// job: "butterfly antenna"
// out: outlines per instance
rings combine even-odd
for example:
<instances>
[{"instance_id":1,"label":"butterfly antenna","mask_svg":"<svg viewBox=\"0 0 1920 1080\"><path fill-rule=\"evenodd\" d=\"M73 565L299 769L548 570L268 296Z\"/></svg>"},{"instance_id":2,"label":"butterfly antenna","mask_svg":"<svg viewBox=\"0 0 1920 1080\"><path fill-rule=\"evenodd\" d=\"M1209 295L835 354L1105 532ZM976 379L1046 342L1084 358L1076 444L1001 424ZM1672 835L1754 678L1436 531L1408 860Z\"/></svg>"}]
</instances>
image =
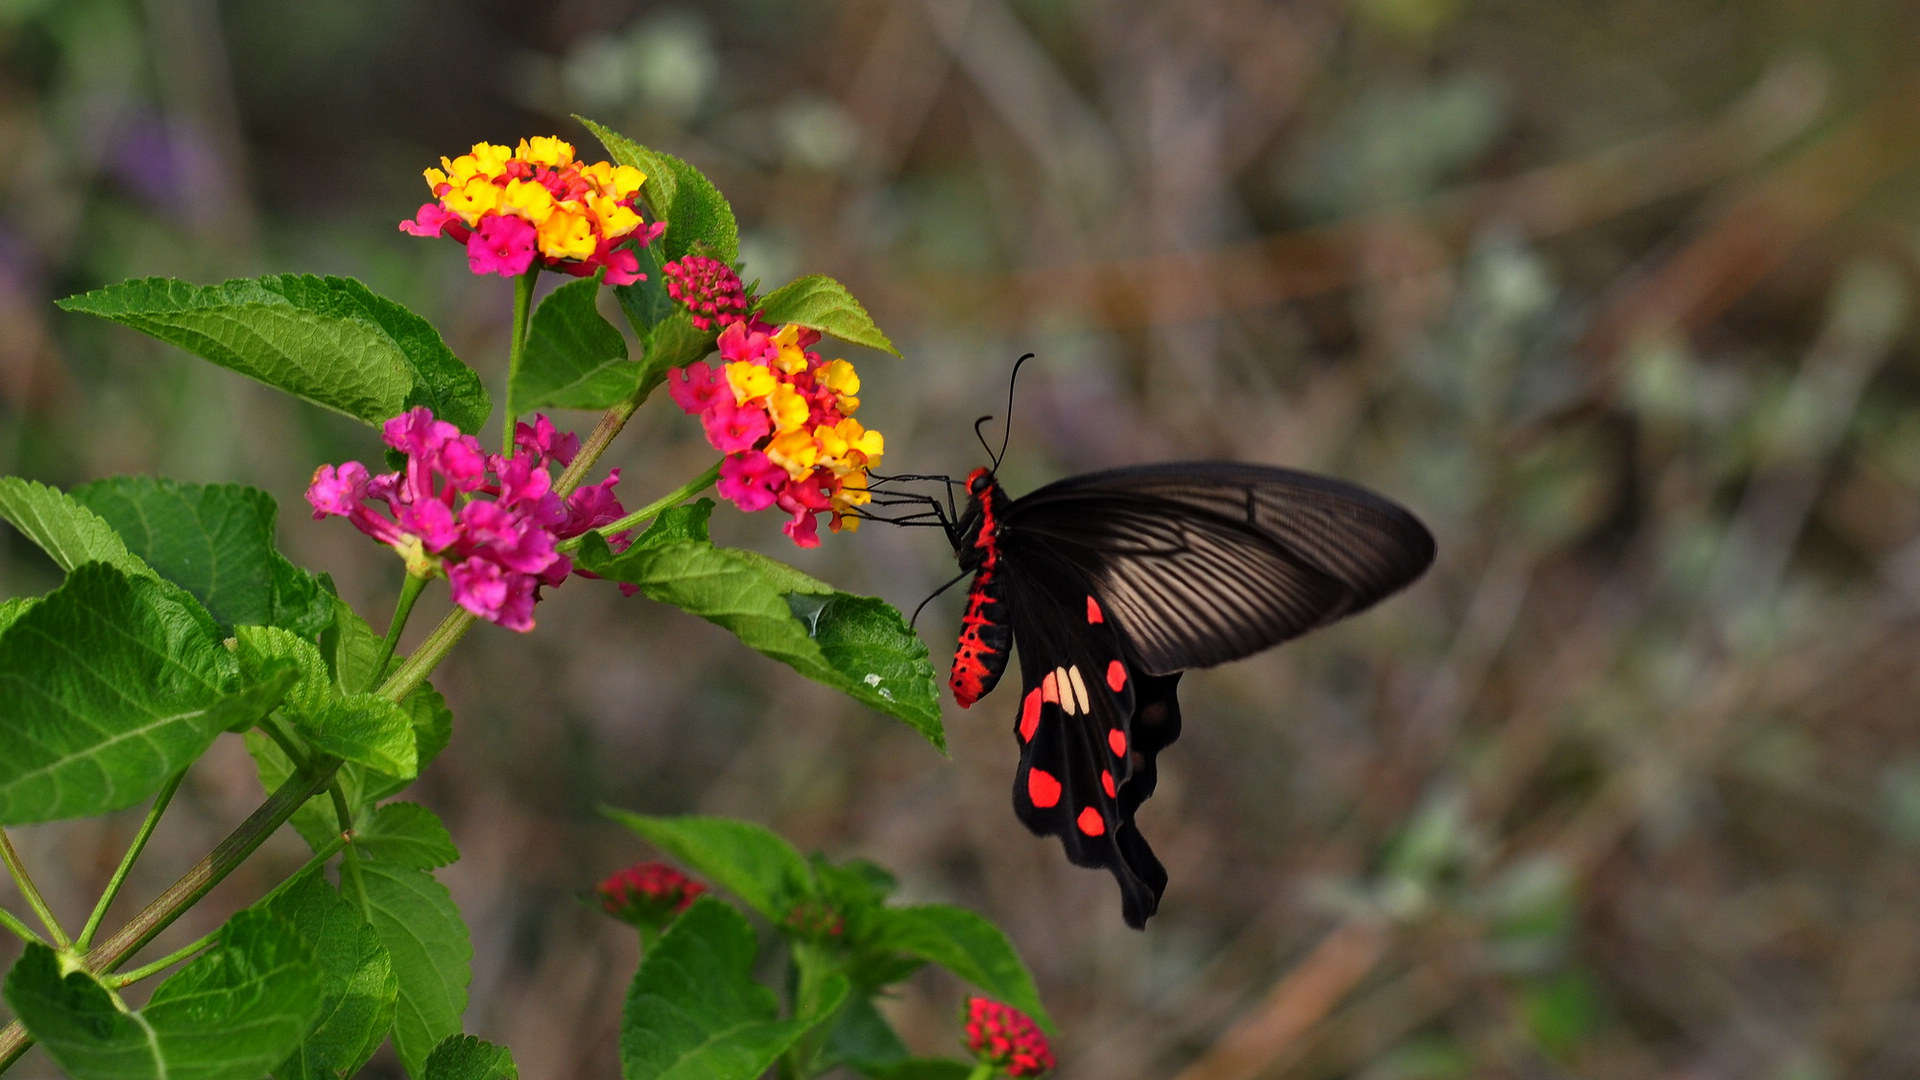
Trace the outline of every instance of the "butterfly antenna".
<instances>
[{"instance_id":1,"label":"butterfly antenna","mask_svg":"<svg viewBox=\"0 0 1920 1080\"><path fill-rule=\"evenodd\" d=\"M1024 354L1017 359L1010 374L1005 423L1002 443L998 453L991 454L993 468L997 471L1003 459L1010 440L1013 410L1015 385L1020 368L1027 361L1034 358L1035 354L1030 352Z\"/></svg>"},{"instance_id":2,"label":"butterfly antenna","mask_svg":"<svg viewBox=\"0 0 1920 1080\"><path fill-rule=\"evenodd\" d=\"M990 414L978 417L973 425L976 438L992 460L993 454L993 449L986 439L982 432L983 426L995 418Z\"/></svg>"},{"instance_id":3,"label":"butterfly antenna","mask_svg":"<svg viewBox=\"0 0 1920 1080\"><path fill-rule=\"evenodd\" d=\"M916 625L918 616L931 601L962 580L969 576L970 571L963 571L936 589L916 606L909 620L910 630Z\"/></svg>"}]
</instances>

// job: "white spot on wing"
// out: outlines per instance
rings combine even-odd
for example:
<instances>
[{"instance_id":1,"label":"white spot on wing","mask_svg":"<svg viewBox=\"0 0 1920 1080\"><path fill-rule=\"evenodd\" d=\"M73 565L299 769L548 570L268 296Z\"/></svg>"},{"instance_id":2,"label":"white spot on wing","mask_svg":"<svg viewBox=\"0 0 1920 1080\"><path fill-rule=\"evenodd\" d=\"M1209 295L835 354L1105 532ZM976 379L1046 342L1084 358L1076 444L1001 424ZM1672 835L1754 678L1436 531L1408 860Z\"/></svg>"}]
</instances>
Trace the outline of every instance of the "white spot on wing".
<instances>
[{"instance_id":1,"label":"white spot on wing","mask_svg":"<svg viewBox=\"0 0 1920 1080\"><path fill-rule=\"evenodd\" d=\"M1084 681L1077 666L1067 669L1074 695L1077 700L1079 712L1084 713L1090 712L1089 698Z\"/></svg>"},{"instance_id":2,"label":"white spot on wing","mask_svg":"<svg viewBox=\"0 0 1920 1080\"><path fill-rule=\"evenodd\" d=\"M1072 675L1067 668L1056 668L1054 673L1056 686L1062 709L1069 715L1077 715L1075 696L1070 692ZM1084 709L1085 699L1082 693L1079 704Z\"/></svg>"}]
</instances>

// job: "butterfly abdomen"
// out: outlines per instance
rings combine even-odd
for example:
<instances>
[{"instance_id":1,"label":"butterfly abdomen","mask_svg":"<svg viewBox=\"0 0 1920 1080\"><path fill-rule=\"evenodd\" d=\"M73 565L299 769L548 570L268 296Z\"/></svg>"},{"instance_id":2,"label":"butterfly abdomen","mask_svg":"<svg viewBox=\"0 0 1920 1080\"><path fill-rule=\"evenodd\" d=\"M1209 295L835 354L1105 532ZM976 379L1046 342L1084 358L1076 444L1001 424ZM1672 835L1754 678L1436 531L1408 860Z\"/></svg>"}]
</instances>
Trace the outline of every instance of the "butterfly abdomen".
<instances>
[{"instance_id":1,"label":"butterfly abdomen","mask_svg":"<svg viewBox=\"0 0 1920 1080\"><path fill-rule=\"evenodd\" d=\"M1004 672L1013 639L1005 617L1004 580L999 573L1000 552L996 518L998 490L986 470L975 470L968 483L970 501L967 517L978 526L964 533L967 538L959 554L963 566L975 569L949 679L957 704L966 708L993 689Z\"/></svg>"}]
</instances>

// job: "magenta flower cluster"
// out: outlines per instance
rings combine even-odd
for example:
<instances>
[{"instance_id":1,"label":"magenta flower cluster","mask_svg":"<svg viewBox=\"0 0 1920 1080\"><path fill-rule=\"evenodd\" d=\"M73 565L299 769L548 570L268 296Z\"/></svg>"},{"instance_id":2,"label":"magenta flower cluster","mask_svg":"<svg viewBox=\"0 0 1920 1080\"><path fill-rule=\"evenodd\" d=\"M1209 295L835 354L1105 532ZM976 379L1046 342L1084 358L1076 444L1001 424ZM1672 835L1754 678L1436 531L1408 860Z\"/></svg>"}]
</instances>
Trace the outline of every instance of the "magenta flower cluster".
<instances>
[{"instance_id":1,"label":"magenta flower cluster","mask_svg":"<svg viewBox=\"0 0 1920 1080\"><path fill-rule=\"evenodd\" d=\"M556 550L556 542L615 521L625 513L613 491L620 474L616 468L599 484L583 486L563 499L552 491L551 463L567 466L579 449L578 436L557 431L544 415L516 425L514 457L484 452L476 439L419 407L385 422L385 444L407 456L403 469L374 476L358 461L319 467L306 494L316 519L342 515L364 534L395 549L406 559L409 572L423 577L444 571L455 602L475 615L515 631L530 631L541 588L560 585L574 569L570 558ZM626 536L611 541L623 548Z\"/></svg>"}]
</instances>

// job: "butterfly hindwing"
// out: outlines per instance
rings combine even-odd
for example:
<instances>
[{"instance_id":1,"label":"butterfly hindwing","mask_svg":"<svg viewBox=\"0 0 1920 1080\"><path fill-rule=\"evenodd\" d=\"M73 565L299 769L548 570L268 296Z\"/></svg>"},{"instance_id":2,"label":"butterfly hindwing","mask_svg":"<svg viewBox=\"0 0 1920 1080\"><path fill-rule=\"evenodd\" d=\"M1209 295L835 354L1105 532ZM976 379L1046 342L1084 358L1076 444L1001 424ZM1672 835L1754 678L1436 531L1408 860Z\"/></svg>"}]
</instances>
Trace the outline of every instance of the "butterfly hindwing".
<instances>
[{"instance_id":1,"label":"butterfly hindwing","mask_svg":"<svg viewBox=\"0 0 1920 1080\"><path fill-rule=\"evenodd\" d=\"M1021 663L1022 693L1014 727L1022 753L1012 795L1017 816L1036 834L1058 836L1072 863L1111 870L1121 888L1125 921L1138 929L1154 911L1168 877L1137 827L1133 814L1152 791L1156 778L1154 756L1177 736L1180 719L1172 691L1178 676L1145 676L1127 650L1124 635L1071 568L1020 568L1012 632Z\"/></svg>"}]
</instances>

